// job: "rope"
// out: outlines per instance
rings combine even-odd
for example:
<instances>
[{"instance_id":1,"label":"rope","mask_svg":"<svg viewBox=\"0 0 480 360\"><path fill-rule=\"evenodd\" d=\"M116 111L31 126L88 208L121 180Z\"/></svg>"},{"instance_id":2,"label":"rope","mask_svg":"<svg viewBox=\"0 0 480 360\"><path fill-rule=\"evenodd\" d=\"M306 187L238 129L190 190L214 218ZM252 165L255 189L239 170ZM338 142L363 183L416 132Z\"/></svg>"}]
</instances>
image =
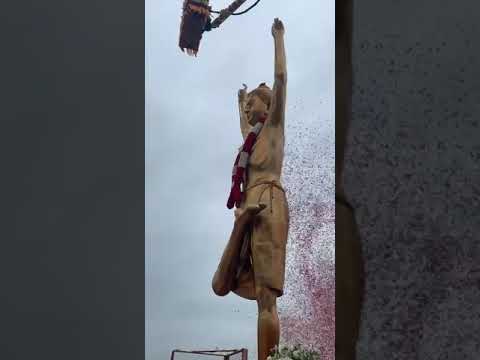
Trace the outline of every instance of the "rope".
<instances>
[{"instance_id":1,"label":"rope","mask_svg":"<svg viewBox=\"0 0 480 360\"><path fill-rule=\"evenodd\" d=\"M254 4L253 4L249 7L243 11L237 13L233 13L230 15L239 16L237 15L242 15L246 13L255 7L260 1L261 0L256 0ZM220 11L210 10L210 12L216 14L220 14Z\"/></svg>"},{"instance_id":2,"label":"rope","mask_svg":"<svg viewBox=\"0 0 480 360\"><path fill-rule=\"evenodd\" d=\"M279 184L275 181L261 181L257 183L248 187L245 191L245 193L249 190L255 187L262 185L268 185L262 190L260 194L257 202L260 203L262 197L266 190L269 189L270 191L270 212L273 213L273 189L274 187L280 190L285 193L285 191L280 184Z\"/></svg>"}]
</instances>

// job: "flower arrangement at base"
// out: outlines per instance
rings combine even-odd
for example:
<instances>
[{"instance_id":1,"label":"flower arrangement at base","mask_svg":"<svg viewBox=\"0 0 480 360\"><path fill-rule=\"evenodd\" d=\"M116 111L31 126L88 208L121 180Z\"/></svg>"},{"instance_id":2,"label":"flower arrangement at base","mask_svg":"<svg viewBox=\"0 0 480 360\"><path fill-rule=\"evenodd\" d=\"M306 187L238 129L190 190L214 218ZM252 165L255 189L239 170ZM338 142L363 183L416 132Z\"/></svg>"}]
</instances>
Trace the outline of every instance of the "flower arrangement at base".
<instances>
[{"instance_id":1,"label":"flower arrangement at base","mask_svg":"<svg viewBox=\"0 0 480 360\"><path fill-rule=\"evenodd\" d=\"M291 347L283 345L274 347L266 360L322 360L320 354L311 347L305 347L301 345L296 345Z\"/></svg>"}]
</instances>

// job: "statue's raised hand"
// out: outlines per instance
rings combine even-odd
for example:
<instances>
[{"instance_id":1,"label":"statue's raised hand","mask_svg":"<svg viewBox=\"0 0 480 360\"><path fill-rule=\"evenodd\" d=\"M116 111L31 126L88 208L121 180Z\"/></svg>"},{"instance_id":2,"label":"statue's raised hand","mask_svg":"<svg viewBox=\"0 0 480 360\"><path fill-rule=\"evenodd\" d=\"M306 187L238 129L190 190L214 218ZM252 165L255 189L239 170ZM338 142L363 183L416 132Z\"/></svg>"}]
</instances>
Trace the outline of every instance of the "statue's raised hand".
<instances>
[{"instance_id":1,"label":"statue's raised hand","mask_svg":"<svg viewBox=\"0 0 480 360\"><path fill-rule=\"evenodd\" d=\"M247 94L247 85L243 84L243 88L238 91L238 98L241 102L245 101Z\"/></svg>"},{"instance_id":2,"label":"statue's raised hand","mask_svg":"<svg viewBox=\"0 0 480 360\"><path fill-rule=\"evenodd\" d=\"M272 27L272 34L274 38L277 38L283 36L285 31L282 21L277 18L275 18Z\"/></svg>"}]
</instances>

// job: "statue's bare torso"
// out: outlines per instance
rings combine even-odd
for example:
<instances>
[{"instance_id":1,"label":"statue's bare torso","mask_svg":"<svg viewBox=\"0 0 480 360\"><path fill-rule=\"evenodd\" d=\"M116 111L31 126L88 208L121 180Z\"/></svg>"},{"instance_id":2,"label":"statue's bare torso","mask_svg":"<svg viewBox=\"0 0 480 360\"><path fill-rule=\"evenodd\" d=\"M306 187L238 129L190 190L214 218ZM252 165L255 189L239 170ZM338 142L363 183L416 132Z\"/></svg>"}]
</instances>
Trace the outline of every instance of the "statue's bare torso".
<instances>
[{"instance_id":1,"label":"statue's bare torso","mask_svg":"<svg viewBox=\"0 0 480 360\"><path fill-rule=\"evenodd\" d=\"M283 126L269 126L268 119L258 138L253 149L253 152L249 160L249 167L247 184L247 188L251 185L263 181L275 181L280 182L281 172L283 164L284 154L284 144L285 140L284 135L284 130Z\"/></svg>"}]
</instances>

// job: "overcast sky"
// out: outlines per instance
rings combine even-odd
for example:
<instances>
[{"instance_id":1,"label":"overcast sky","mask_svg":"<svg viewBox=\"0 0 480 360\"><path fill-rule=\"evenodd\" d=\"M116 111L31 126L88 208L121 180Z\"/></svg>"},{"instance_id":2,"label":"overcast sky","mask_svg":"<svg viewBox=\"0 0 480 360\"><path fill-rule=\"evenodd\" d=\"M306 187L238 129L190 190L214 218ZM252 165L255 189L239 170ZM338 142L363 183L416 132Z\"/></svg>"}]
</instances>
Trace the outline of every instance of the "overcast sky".
<instances>
[{"instance_id":1,"label":"overcast sky","mask_svg":"<svg viewBox=\"0 0 480 360\"><path fill-rule=\"evenodd\" d=\"M331 217L322 220L314 209L320 205L328 207L333 204L334 184L334 1L305 1L263 0L249 14L230 18L218 29L204 35L197 59L185 55L177 48L182 1L146 0L146 118L145 122L146 148L146 352L148 360L166 359L173 348L199 349L248 347L251 355L256 355L256 303L231 295L222 298L214 295L210 283L233 224L233 212L225 207L229 191L231 170L241 139L237 103L237 92L244 82L252 89L263 81L272 87L273 73L273 40L270 30L274 17L278 17L284 22L288 72L286 154L283 180L291 208L292 224L288 247L286 288L285 296L279 300L280 310L292 316L308 314L308 302L300 301L298 258L306 259L299 249L301 234L307 228L319 225L313 233L314 252L309 251L309 264L315 266L325 262L332 263L334 256L334 228ZM213 9L224 8L230 1L211 1ZM321 276L333 277L331 272Z\"/></svg>"}]
</instances>

